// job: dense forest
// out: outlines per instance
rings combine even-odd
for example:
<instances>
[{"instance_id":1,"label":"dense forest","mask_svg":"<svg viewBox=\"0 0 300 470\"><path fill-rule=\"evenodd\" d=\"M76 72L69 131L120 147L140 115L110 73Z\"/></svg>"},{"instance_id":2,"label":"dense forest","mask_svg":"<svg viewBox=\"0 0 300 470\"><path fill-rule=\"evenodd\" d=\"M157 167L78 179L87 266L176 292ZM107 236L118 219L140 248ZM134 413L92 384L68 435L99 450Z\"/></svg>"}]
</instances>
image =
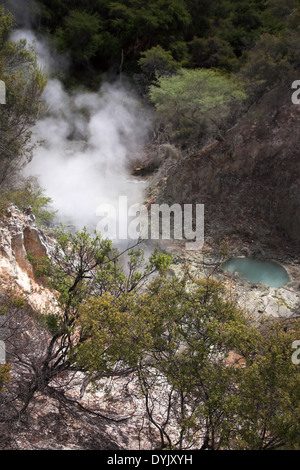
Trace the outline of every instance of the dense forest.
<instances>
[{"instance_id":1,"label":"dense forest","mask_svg":"<svg viewBox=\"0 0 300 470\"><path fill-rule=\"evenodd\" d=\"M233 2L225 0L208 1L186 0L155 0L148 2L140 0L132 0L116 2L106 1L48 1L26 2L26 6L11 1L12 10L19 25L23 27L29 24L38 32L48 35L57 51L67 54L71 61L71 75L77 77L82 83L86 76L90 76L110 70L119 73L123 71L131 74L144 72L151 77L154 72L166 73L179 66L190 68L216 68L229 72L238 72L248 64L249 79L253 78L249 69L258 56L262 66L263 57L269 61L264 67L278 65L284 61L297 62L297 39L299 20L298 1L243 1Z\"/></svg>"},{"instance_id":2,"label":"dense forest","mask_svg":"<svg viewBox=\"0 0 300 470\"><path fill-rule=\"evenodd\" d=\"M59 50L70 54L75 65L82 66L94 65L96 69L104 71L109 67L120 63L121 53L124 52L125 67L135 63L141 53L159 45L172 53L173 59L190 67L220 67L230 70L238 70L242 62L238 60L252 47L262 34L280 35L286 33L287 28L297 31L297 2L271 1L232 2L228 1L205 2L165 0L149 2L135 1L113 2L106 1L100 2L62 2L37 2L39 8L36 14L35 24L38 30L49 32L53 38Z\"/></svg>"},{"instance_id":3,"label":"dense forest","mask_svg":"<svg viewBox=\"0 0 300 470\"><path fill-rule=\"evenodd\" d=\"M156 156L147 164L151 175L162 166L162 179L167 186L169 168L157 156L163 149L171 154L170 175L177 179L176 168L196 168L195 161L209 145L224 145L224 159L235 160L234 151L226 147L226 134L245 117L245 134L257 128L259 144L267 136L265 118L255 106L268 95L274 119L272 130L275 136L280 125L274 90L291 88L291 83L300 77L300 0L119 0L41 0L21 2L5 0L0 7L0 78L6 85L6 104L0 105L0 215L4 258L14 255L22 270L30 270L31 281L23 292L11 286L20 271L8 282L4 275L0 287L0 328L7 339L9 360L0 369L0 448L40 448L36 438L47 426L68 442L67 448L120 449L139 445L143 448L171 450L239 450L300 449L300 366L291 360L293 343L300 339L299 311L295 307L290 317L254 317L251 305L244 305L222 277L222 264L230 255L230 238L213 240L213 262L202 257L200 277L185 263L181 264L180 277L174 274L179 261L164 249L158 249L146 257L139 241L133 248L125 250L129 260L125 268L121 252L100 235L91 235L85 227L71 231L54 224L55 214L49 207L50 198L34 179L25 177L23 171L33 157L37 143L32 141L32 128L48 111L43 96L49 80L58 79L70 97L79 90L96 94L104 82L118 83L121 78L132 89L141 105L151 109L153 120L146 144ZM36 50L23 40L12 41L11 34L20 29L33 31L64 61L65 68L45 71L39 64ZM32 283L50 296L54 292L56 308L33 309L27 300ZM121 431L127 436L121 444L115 437L122 422L129 423L134 400L141 400L143 412L141 421ZM296 178L299 159L297 147L291 158L293 168L280 162L285 185L291 175ZM274 253L283 251L289 243L288 232L279 229L280 245L274 235ZM249 176L263 185L273 164L271 158L266 172L262 165ZM70 430L77 419L90 435L89 439ZM50 448L63 448L62 438L59 442L48 439ZM294 273L299 265L296 250L291 256ZM299 278L290 287L298 300ZM43 241L38 250L31 250L39 237ZM107 425L117 427L113 434L103 428ZM223 186L233 175L230 166ZM285 301L278 297L278 313ZM92 398L82 402L87 389ZM164 194L174 193L168 186ZM11 241L12 252L5 251ZM81 113L90 113L88 106Z\"/></svg>"}]
</instances>

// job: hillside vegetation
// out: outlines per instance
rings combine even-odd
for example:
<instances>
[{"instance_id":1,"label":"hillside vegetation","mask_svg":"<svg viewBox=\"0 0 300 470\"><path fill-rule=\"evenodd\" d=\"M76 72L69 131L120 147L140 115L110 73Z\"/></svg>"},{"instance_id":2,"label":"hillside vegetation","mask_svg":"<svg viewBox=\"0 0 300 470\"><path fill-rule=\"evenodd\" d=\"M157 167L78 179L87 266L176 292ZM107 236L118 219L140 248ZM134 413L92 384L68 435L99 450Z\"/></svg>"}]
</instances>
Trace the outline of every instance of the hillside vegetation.
<instances>
[{"instance_id":1,"label":"hillside vegetation","mask_svg":"<svg viewBox=\"0 0 300 470\"><path fill-rule=\"evenodd\" d=\"M239 296L223 280L221 268L230 251L223 238L248 235L251 247L256 235L259 244L263 238L285 250L287 237L299 234L299 137L289 138L289 131L298 131L299 113L291 102L290 85L300 72L300 0L212 0L42 0L23 3L7 0L0 9L0 79L6 83L7 103L0 108L0 267L3 278L0 285L0 335L7 343L7 363L0 365L0 447L4 449L29 448L121 449L138 448L173 450L239 450L300 449L300 381L298 357L292 362L293 345L300 340L298 312L291 318L267 318L262 311L259 318L249 313L252 305L240 305ZM204 255L197 272L158 248L147 258L139 244L121 254L109 240L82 230L54 229L47 206L49 199L35 181L24 178L22 171L33 155L32 128L45 112L42 96L48 77L38 64L36 52L23 41L11 41L12 30L29 26L69 62L68 69L50 74L60 78L70 93L78 88L98 91L102 82L122 77L134 88L141 102L151 107L154 117L149 147L154 154L167 147L172 161L155 161L159 183L152 195L167 203L208 203L208 232L214 243L209 264ZM268 224L277 217L280 234L276 239ZM44 303L35 308L28 298L40 301L44 297ZM235 225L230 223L233 209L237 215ZM294 271L299 264L294 251ZM299 288L299 279L290 289ZM279 193L273 198L274 186Z\"/></svg>"}]
</instances>

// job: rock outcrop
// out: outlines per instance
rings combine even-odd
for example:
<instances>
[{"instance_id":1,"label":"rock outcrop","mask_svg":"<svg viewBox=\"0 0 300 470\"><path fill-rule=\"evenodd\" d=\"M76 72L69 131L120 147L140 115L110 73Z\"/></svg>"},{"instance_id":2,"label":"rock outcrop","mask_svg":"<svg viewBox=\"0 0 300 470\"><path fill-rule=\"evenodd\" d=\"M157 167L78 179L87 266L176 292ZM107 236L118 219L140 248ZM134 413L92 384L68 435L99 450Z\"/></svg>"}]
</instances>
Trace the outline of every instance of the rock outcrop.
<instances>
[{"instance_id":1,"label":"rock outcrop","mask_svg":"<svg viewBox=\"0 0 300 470\"><path fill-rule=\"evenodd\" d=\"M2 220L0 226L0 268L1 288L5 290L10 289L14 289L26 297L28 304L34 309L54 308L56 304L56 298L54 293L46 287L41 279L36 277L33 266L30 261L31 257L37 259L48 256L51 250L51 240L35 225L35 216L29 208L25 213L13 206L7 210L6 215Z\"/></svg>"},{"instance_id":2,"label":"rock outcrop","mask_svg":"<svg viewBox=\"0 0 300 470\"><path fill-rule=\"evenodd\" d=\"M299 247L300 237L300 105L292 104L290 85L285 85L276 88L264 95L226 134L223 141L216 141L197 153L184 157L168 171L156 197L156 202L165 203L192 203L205 204L205 213L206 235L219 236L238 234L247 238L258 239L260 244L271 243L277 236L283 240L288 238Z\"/></svg>"}]
</instances>

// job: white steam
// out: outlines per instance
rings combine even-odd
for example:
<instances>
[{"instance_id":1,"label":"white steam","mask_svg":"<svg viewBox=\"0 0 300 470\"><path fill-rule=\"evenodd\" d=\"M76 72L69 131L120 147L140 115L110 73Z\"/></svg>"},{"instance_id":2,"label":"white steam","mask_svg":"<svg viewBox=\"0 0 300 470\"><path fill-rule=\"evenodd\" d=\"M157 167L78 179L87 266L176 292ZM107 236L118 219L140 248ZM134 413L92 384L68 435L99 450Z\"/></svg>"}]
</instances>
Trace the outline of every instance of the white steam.
<instances>
[{"instance_id":1,"label":"white steam","mask_svg":"<svg viewBox=\"0 0 300 470\"><path fill-rule=\"evenodd\" d=\"M99 204L112 203L117 209L120 196L127 196L129 205L143 201L145 185L133 181L129 174L130 159L141 149L149 127L149 114L140 104L134 95L119 83L103 85L98 93L77 92L67 93L58 79L50 79L44 93L43 97L48 109L47 113L36 125L33 130L34 139L43 142L35 149L32 161L25 169L25 176L36 176L46 195L52 198L54 207L57 211L60 221L74 225L78 229L83 227L96 228L98 221L96 213ZM29 43L35 43L41 65L51 67L57 62L49 55L46 42L38 41L31 32L17 31L12 38L16 40L26 36Z\"/></svg>"},{"instance_id":2,"label":"white steam","mask_svg":"<svg viewBox=\"0 0 300 470\"><path fill-rule=\"evenodd\" d=\"M38 36L29 29L18 29L13 32L11 36L11 40L17 42L22 39L26 39L28 47L33 48L37 55L37 60L40 67L49 73L65 71L69 68L69 60L66 55L59 54L52 50L50 51L50 47L48 42L46 38L40 35Z\"/></svg>"},{"instance_id":3,"label":"white steam","mask_svg":"<svg viewBox=\"0 0 300 470\"><path fill-rule=\"evenodd\" d=\"M117 208L119 196L127 196L129 204L143 201L143 185L130 181L128 170L130 158L142 143L147 130L147 120L143 120L143 113L132 96L119 86L105 84L98 93L88 93L68 95L58 80L50 80L44 94L44 98L49 108L49 114L39 121L34 129L34 135L37 140L43 140L42 144L37 148L33 159L26 169L26 175L36 175L41 185L52 199L61 219L73 224L77 227L88 226L97 222L96 211L99 204L110 203Z\"/></svg>"}]
</instances>

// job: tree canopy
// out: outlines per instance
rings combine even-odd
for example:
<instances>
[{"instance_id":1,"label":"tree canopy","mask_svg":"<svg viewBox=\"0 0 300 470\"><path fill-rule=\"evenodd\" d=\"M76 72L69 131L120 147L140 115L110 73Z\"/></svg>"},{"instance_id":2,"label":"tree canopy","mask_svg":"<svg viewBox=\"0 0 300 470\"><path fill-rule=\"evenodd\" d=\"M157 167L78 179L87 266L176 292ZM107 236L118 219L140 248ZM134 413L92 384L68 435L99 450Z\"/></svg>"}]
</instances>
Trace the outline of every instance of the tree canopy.
<instances>
[{"instance_id":1,"label":"tree canopy","mask_svg":"<svg viewBox=\"0 0 300 470\"><path fill-rule=\"evenodd\" d=\"M156 108L158 120L165 126L167 134L171 137L188 139L192 137L194 141L201 134L207 134L217 135L229 114L234 111L234 107L246 97L242 84L219 72L209 69L201 69L195 70L183 69L171 77L160 77L155 84L151 86L149 95Z\"/></svg>"},{"instance_id":2,"label":"tree canopy","mask_svg":"<svg viewBox=\"0 0 300 470\"><path fill-rule=\"evenodd\" d=\"M54 0L39 0L35 4L33 19L36 29L48 33L61 50L69 54L82 74L82 67L91 66L97 70L104 71L113 66L119 67L123 53L125 70L135 69L141 54L158 45L171 52L175 60L185 60L189 67L219 67L228 71L237 70L243 63L245 52L251 49L262 34L280 35L288 25L297 23L296 18L299 1L281 2L245 0L234 1L222 0L211 2L204 0L125 0L113 1L109 0L84 2L80 0L70 1ZM14 4L7 0L7 4L13 8Z\"/></svg>"}]
</instances>

